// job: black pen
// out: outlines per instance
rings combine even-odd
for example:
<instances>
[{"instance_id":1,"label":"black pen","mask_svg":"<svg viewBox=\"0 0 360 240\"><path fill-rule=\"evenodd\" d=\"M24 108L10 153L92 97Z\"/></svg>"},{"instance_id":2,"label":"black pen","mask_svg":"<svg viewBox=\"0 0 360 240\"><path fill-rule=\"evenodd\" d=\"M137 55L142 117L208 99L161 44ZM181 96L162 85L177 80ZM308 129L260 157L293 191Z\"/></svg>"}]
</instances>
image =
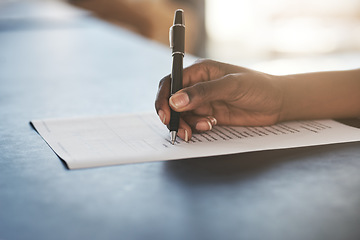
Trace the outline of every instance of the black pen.
<instances>
[{"instance_id":1,"label":"black pen","mask_svg":"<svg viewBox=\"0 0 360 240\"><path fill-rule=\"evenodd\" d=\"M178 9L175 13L173 26L171 26L169 34L170 46L172 50L172 60L173 58L172 64L171 81L170 96L171 96L182 88L183 72L183 60L184 54L185 36L184 13L182 9ZM171 143L174 144L176 140L176 136L178 131L180 118L180 113L175 111L171 109L170 122L168 127L170 131Z\"/></svg>"}]
</instances>

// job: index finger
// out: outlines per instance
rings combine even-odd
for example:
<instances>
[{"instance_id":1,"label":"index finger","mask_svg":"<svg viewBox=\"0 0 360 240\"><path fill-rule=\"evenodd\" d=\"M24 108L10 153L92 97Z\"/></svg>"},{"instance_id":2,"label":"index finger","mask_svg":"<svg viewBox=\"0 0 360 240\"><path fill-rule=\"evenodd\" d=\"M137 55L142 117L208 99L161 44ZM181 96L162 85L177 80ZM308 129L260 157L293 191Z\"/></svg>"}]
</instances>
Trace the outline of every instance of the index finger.
<instances>
[{"instance_id":1,"label":"index finger","mask_svg":"<svg viewBox=\"0 0 360 240\"><path fill-rule=\"evenodd\" d=\"M249 70L245 68L234 65L228 64L207 59L200 59L190 66L184 69L183 74L183 88L191 86L196 84L200 82L204 82L213 80L218 79L226 75L241 72L245 72Z\"/></svg>"},{"instance_id":2,"label":"index finger","mask_svg":"<svg viewBox=\"0 0 360 240\"><path fill-rule=\"evenodd\" d=\"M166 76L160 80L157 94L155 102L155 107L156 111L159 116L161 121L166 125L169 123L170 115L170 109L168 101L170 96L170 75Z\"/></svg>"},{"instance_id":3,"label":"index finger","mask_svg":"<svg viewBox=\"0 0 360 240\"><path fill-rule=\"evenodd\" d=\"M183 74L183 88L188 87L200 82L210 81L212 79L219 78L216 76L221 76L223 73L220 72L220 68L216 66L214 61L208 60L198 60L197 62L190 66L184 69Z\"/></svg>"}]
</instances>

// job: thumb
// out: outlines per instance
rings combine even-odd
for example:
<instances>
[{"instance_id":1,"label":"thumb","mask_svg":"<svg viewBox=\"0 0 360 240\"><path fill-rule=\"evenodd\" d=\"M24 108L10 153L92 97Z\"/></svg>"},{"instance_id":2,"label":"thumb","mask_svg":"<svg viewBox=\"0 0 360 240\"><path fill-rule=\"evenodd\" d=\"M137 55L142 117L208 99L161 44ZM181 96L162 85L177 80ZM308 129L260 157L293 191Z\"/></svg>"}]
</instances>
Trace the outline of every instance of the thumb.
<instances>
[{"instance_id":1,"label":"thumb","mask_svg":"<svg viewBox=\"0 0 360 240\"><path fill-rule=\"evenodd\" d=\"M224 100L222 101L230 100L231 96L234 96L234 94L239 87L239 81L237 81L233 75L227 75L219 79L205 82L198 83L192 86L183 89L179 91L170 97L169 103L173 110L180 112L193 110L204 104L214 101L219 100Z\"/></svg>"}]
</instances>

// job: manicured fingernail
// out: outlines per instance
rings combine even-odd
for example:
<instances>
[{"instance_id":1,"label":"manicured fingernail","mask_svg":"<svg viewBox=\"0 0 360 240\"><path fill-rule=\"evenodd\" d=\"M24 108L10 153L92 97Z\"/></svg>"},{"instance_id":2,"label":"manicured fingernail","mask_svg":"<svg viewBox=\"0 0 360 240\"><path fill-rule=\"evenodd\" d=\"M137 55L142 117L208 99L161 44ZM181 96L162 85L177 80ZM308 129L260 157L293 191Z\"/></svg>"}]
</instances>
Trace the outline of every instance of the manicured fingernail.
<instances>
[{"instance_id":1,"label":"manicured fingernail","mask_svg":"<svg viewBox=\"0 0 360 240\"><path fill-rule=\"evenodd\" d=\"M162 123L165 124L166 116L163 110L159 110L158 113L158 115Z\"/></svg>"},{"instance_id":2,"label":"manicured fingernail","mask_svg":"<svg viewBox=\"0 0 360 240\"><path fill-rule=\"evenodd\" d=\"M187 141L188 143L189 139L188 131L184 129L179 129L178 132L178 136L182 138L186 143Z\"/></svg>"},{"instance_id":3,"label":"manicured fingernail","mask_svg":"<svg viewBox=\"0 0 360 240\"><path fill-rule=\"evenodd\" d=\"M174 94L171 98L170 96L169 102L172 107L176 108L180 108L185 107L188 103L189 105L189 98L187 94L185 93L176 93L178 94Z\"/></svg>"},{"instance_id":4,"label":"manicured fingernail","mask_svg":"<svg viewBox=\"0 0 360 240\"><path fill-rule=\"evenodd\" d=\"M189 141L188 134L187 130L185 130L185 137L184 138L185 142L188 142Z\"/></svg>"},{"instance_id":5,"label":"manicured fingernail","mask_svg":"<svg viewBox=\"0 0 360 240\"><path fill-rule=\"evenodd\" d=\"M203 121L199 121L196 125L195 128L200 131L207 131L212 129L212 125L210 121L202 120Z\"/></svg>"}]
</instances>

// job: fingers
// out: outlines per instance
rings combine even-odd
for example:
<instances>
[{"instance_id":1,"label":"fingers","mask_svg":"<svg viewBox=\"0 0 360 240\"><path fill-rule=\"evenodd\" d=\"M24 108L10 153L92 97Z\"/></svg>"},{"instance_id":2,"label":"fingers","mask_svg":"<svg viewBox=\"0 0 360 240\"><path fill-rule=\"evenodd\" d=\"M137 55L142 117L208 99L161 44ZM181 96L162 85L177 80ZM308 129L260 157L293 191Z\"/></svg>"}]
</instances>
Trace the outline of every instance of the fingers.
<instances>
[{"instance_id":1,"label":"fingers","mask_svg":"<svg viewBox=\"0 0 360 240\"><path fill-rule=\"evenodd\" d=\"M183 76L183 86L185 87L193 85L200 82L207 81L221 77L225 73L221 70L226 64L221 63L210 60L201 60L187 68L184 69ZM156 98L155 105L156 111L159 116L160 120L166 125L169 123L170 115L169 99L170 95L170 85L171 83L170 79L170 75L169 75L160 80L157 96ZM187 95L180 95L176 104L180 103L180 106L188 103ZM174 101L172 105L170 102L170 106L174 106ZM176 108L172 108L175 110Z\"/></svg>"},{"instance_id":2,"label":"fingers","mask_svg":"<svg viewBox=\"0 0 360 240\"><path fill-rule=\"evenodd\" d=\"M205 60L201 61L201 60L195 63L189 67L184 69L183 74L183 86L184 88L195 84L201 82L208 81L211 79L216 79L220 77L222 73L220 73L220 69L215 63L215 62L209 60Z\"/></svg>"},{"instance_id":3,"label":"fingers","mask_svg":"<svg viewBox=\"0 0 360 240\"><path fill-rule=\"evenodd\" d=\"M184 69L183 74L183 87L188 87L200 82L209 81L212 79L216 79L224 75L223 71L221 70L225 64L217 62L210 60L201 60L196 63ZM156 111L159 116L160 120L166 125L169 123L170 113L169 100L170 94L170 90L171 82L170 75L166 75L160 82L156 99L155 104ZM186 95L180 95L176 104L185 105L187 104L188 100ZM171 106L173 106L173 104L170 103Z\"/></svg>"},{"instance_id":4,"label":"fingers","mask_svg":"<svg viewBox=\"0 0 360 240\"><path fill-rule=\"evenodd\" d=\"M228 99L234 90L234 81L231 81L231 73L246 71L246 69L231 65L210 60L201 60L185 69L183 73L183 83L184 89L180 90L170 98L170 75L163 78L160 82L155 104L156 111L162 123L168 126L170 119L170 107L176 111L181 112L188 111L192 111L192 115L189 114L180 121L178 136L187 142L192 137L192 129L199 131L204 131L211 130L213 126L217 124L217 120L213 117L205 117L214 115L210 104L212 101Z\"/></svg>"},{"instance_id":5,"label":"fingers","mask_svg":"<svg viewBox=\"0 0 360 240\"><path fill-rule=\"evenodd\" d=\"M194 64L189 67L185 68L183 72L183 88L189 87L203 82L209 82L209 81L221 78L227 74L237 72L246 71L247 69L232 65L218 62L210 60L199 60ZM170 116L170 110L168 101L170 96L170 75L169 75L160 80L159 87L155 103L155 107L160 119L164 124L168 124ZM173 109L178 109L188 104L190 99L185 95L180 95L177 102L169 103L172 107L178 103L181 104ZM208 91L201 86L196 87L197 92L204 93ZM193 94L196 96L196 93Z\"/></svg>"},{"instance_id":6,"label":"fingers","mask_svg":"<svg viewBox=\"0 0 360 240\"><path fill-rule=\"evenodd\" d=\"M170 96L170 75L169 75L165 77L160 81L157 95L155 103L155 108L158 115L162 123L166 125L169 124L170 118L170 109L169 105L168 100Z\"/></svg>"},{"instance_id":7,"label":"fingers","mask_svg":"<svg viewBox=\"0 0 360 240\"><path fill-rule=\"evenodd\" d=\"M179 128L177 135L179 137L185 141L188 142L191 138L193 133L192 128L196 131L201 132L212 130L213 126L217 125L217 121L215 117L211 116L206 116L208 117L199 116L189 115L182 118L180 119Z\"/></svg>"},{"instance_id":8,"label":"fingers","mask_svg":"<svg viewBox=\"0 0 360 240\"><path fill-rule=\"evenodd\" d=\"M205 117L193 116L191 117L187 116L185 122L183 118L180 119L178 134L177 135L186 142L190 140L192 136L192 129L199 131L204 131L211 130L213 125L216 125L217 121L214 117L208 117L210 118ZM170 120L170 109L169 105L170 85L170 76L166 76L160 81L157 96L155 103L155 107L160 120L164 125L168 125ZM184 100L186 103L186 95Z\"/></svg>"},{"instance_id":9,"label":"fingers","mask_svg":"<svg viewBox=\"0 0 360 240\"><path fill-rule=\"evenodd\" d=\"M179 127L178 131L177 136L184 140L186 142L187 142L191 139L192 135L192 130L190 126L181 118L179 123Z\"/></svg>"},{"instance_id":10,"label":"fingers","mask_svg":"<svg viewBox=\"0 0 360 240\"><path fill-rule=\"evenodd\" d=\"M219 79L211 81L206 82L202 82L189 87L183 89L174 94L169 100L169 104L174 110L179 112L190 111L195 109L200 108L205 104L215 101L219 100L226 101L230 101L238 97L238 90L241 89L241 81L238 81L237 76L230 74Z\"/></svg>"},{"instance_id":11,"label":"fingers","mask_svg":"<svg viewBox=\"0 0 360 240\"><path fill-rule=\"evenodd\" d=\"M208 81L220 78L228 74L239 73L244 73L252 70L234 65L228 64L207 59L199 59L194 64L184 69L183 74L183 88L196 84L196 83Z\"/></svg>"},{"instance_id":12,"label":"fingers","mask_svg":"<svg viewBox=\"0 0 360 240\"><path fill-rule=\"evenodd\" d=\"M202 132L212 130L212 129L216 124L217 126L217 121L215 117L211 116L190 116L186 118L187 123L194 129L199 132Z\"/></svg>"}]
</instances>

